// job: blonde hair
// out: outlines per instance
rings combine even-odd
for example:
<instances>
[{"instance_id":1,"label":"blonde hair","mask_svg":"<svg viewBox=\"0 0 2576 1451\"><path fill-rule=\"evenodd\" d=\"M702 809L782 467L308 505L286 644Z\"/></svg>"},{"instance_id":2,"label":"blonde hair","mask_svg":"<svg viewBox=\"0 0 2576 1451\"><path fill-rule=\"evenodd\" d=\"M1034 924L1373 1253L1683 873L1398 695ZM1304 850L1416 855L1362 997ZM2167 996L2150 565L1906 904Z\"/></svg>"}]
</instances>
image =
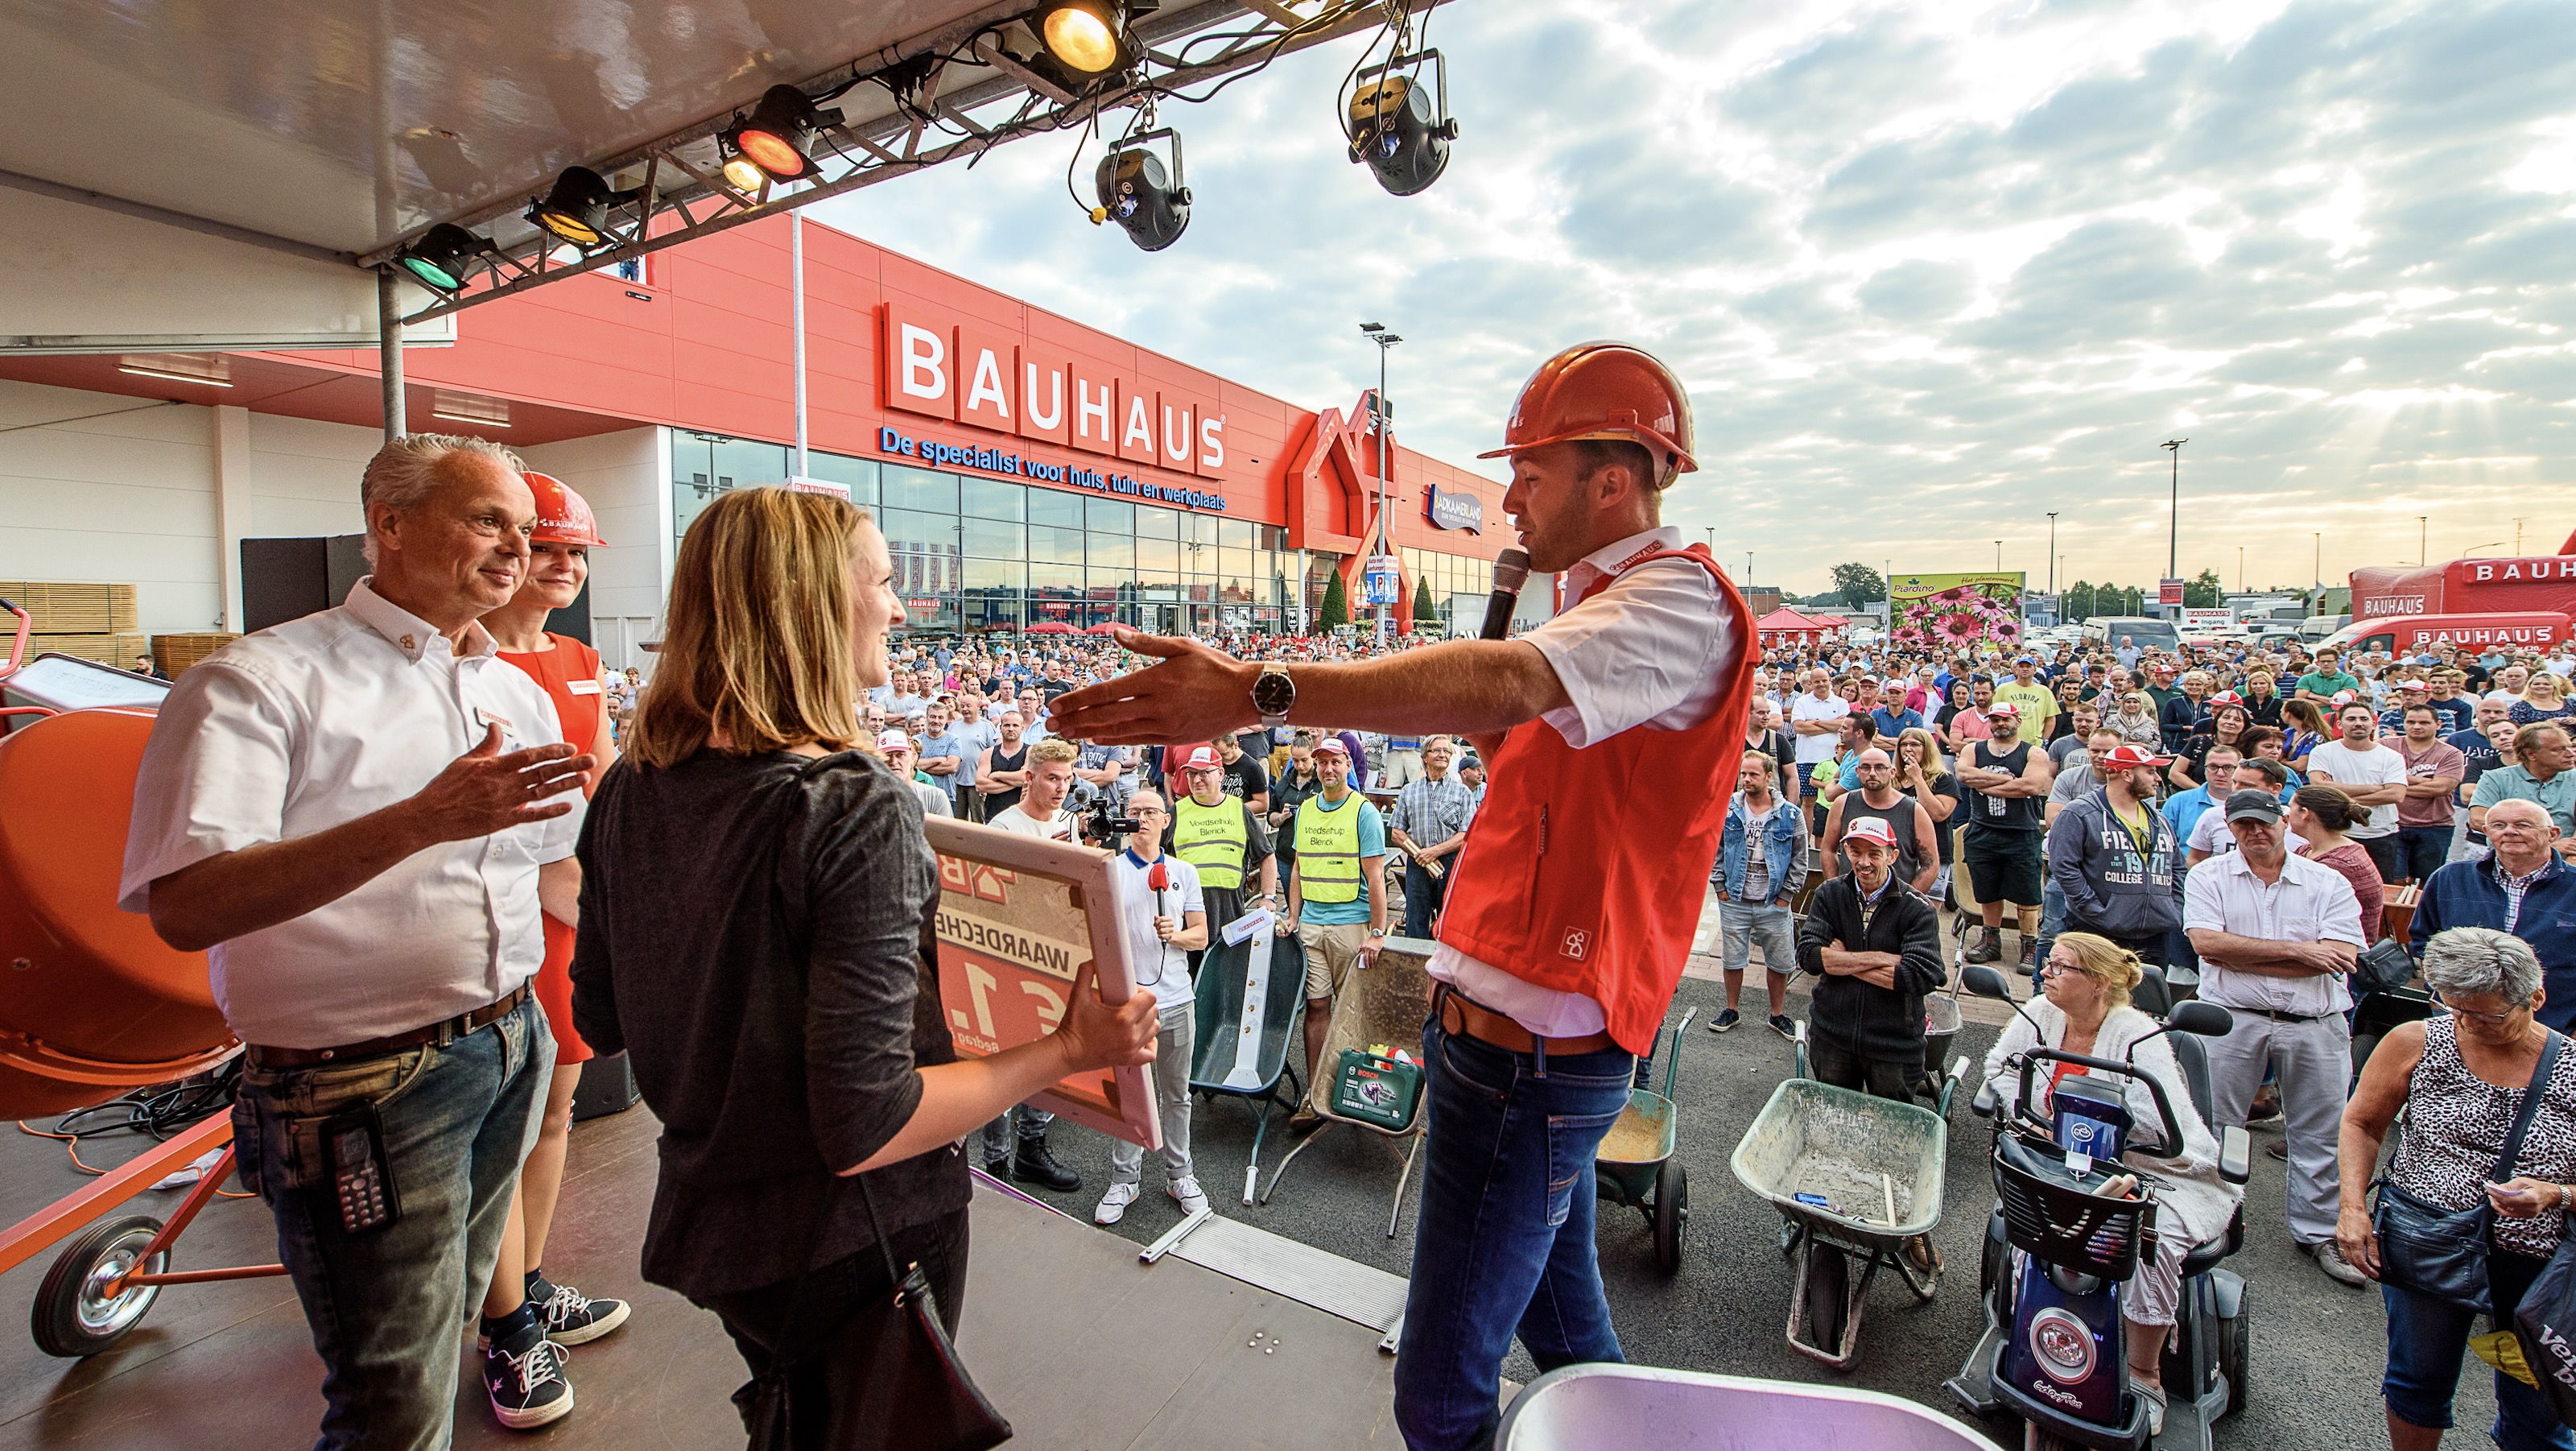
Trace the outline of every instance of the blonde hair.
<instances>
[{"instance_id":1,"label":"blonde hair","mask_svg":"<svg viewBox=\"0 0 2576 1451\"><path fill-rule=\"evenodd\" d=\"M2103 985L2114 1007L2130 1005L2134 989L2144 980L2140 957L2103 936L2087 932L2064 932L2054 940L2056 946L2066 947L2075 954L2079 970Z\"/></svg>"},{"instance_id":2,"label":"blonde hair","mask_svg":"<svg viewBox=\"0 0 2576 1451\"><path fill-rule=\"evenodd\" d=\"M666 632L659 665L641 700L624 752L641 766L669 768L691 757L721 730L733 755L759 754L810 743L832 750L849 749L859 738L851 562L865 531L873 526L866 512L830 495L764 488L727 492L700 514L682 542L664 615Z\"/></svg>"},{"instance_id":3,"label":"blonde hair","mask_svg":"<svg viewBox=\"0 0 2576 1451\"><path fill-rule=\"evenodd\" d=\"M1903 744L1910 740L1919 742L1922 754L1922 765L1927 776L1938 775L1942 768L1942 756L1937 738L1929 729L1922 727L1908 727L1897 734L1892 758L1901 766Z\"/></svg>"},{"instance_id":4,"label":"blonde hair","mask_svg":"<svg viewBox=\"0 0 2576 1451\"><path fill-rule=\"evenodd\" d=\"M1074 743L1059 737L1051 736L1039 741L1029 748L1029 767L1033 769L1038 766L1060 762L1078 761L1080 750Z\"/></svg>"}]
</instances>

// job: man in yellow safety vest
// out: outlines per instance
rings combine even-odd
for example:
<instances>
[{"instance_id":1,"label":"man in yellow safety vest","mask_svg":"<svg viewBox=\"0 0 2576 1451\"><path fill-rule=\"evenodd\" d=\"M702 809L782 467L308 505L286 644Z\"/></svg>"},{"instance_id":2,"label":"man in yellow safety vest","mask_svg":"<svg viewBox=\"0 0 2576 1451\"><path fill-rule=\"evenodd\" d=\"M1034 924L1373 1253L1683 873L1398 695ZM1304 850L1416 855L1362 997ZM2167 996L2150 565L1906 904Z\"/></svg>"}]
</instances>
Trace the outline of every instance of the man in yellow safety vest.
<instances>
[{"instance_id":1,"label":"man in yellow safety vest","mask_svg":"<svg viewBox=\"0 0 2576 1451\"><path fill-rule=\"evenodd\" d=\"M1311 1105L1334 1000L1354 963L1368 965L1385 942L1388 916L1384 876L1385 832L1378 808L1350 788L1351 757L1339 737L1325 734L1315 744L1312 756L1322 790L1298 806L1285 929L1295 932L1306 958L1306 1050L1310 1102L1290 1118L1291 1132L1310 1133L1324 1121Z\"/></svg>"},{"instance_id":2,"label":"man in yellow safety vest","mask_svg":"<svg viewBox=\"0 0 2576 1451\"><path fill-rule=\"evenodd\" d=\"M1222 944L1224 928L1251 907L1277 907L1277 867L1267 827L1243 798L1226 794L1226 764L1213 746L1201 745L1183 751L1179 770L1189 793L1175 800L1164 849L1195 867L1204 901L1208 933L1206 948L1189 952L1189 967L1194 979L1204 953ZM1260 893L1247 904L1242 889L1247 876L1257 876Z\"/></svg>"}]
</instances>

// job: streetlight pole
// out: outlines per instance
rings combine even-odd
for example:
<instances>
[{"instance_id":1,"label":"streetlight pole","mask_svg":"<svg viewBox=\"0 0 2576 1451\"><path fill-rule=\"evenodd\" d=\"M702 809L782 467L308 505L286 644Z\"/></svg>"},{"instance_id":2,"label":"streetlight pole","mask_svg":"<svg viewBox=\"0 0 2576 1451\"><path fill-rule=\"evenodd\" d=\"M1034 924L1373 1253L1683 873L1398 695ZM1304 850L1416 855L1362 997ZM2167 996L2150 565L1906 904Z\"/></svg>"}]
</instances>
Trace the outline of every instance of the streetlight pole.
<instances>
[{"instance_id":1,"label":"streetlight pole","mask_svg":"<svg viewBox=\"0 0 2576 1451\"><path fill-rule=\"evenodd\" d=\"M2239 594L2246 592L2245 572L2245 546L2238 546L2240 558L2239 565Z\"/></svg>"},{"instance_id":2,"label":"streetlight pole","mask_svg":"<svg viewBox=\"0 0 2576 1451\"><path fill-rule=\"evenodd\" d=\"M2059 516L2059 511L2048 511L2047 516L2050 528L2048 557L2049 563L2049 574L2048 593L2053 598L2057 593L2057 574L2056 567L2059 557L2056 550L2056 522Z\"/></svg>"},{"instance_id":3,"label":"streetlight pole","mask_svg":"<svg viewBox=\"0 0 2576 1451\"><path fill-rule=\"evenodd\" d=\"M2321 531L2312 531L2312 542L2314 549L2314 555L2312 563L2312 596L2313 614L2323 614L2322 604Z\"/></svg>"},{"instance_id":4,"label":"streetlight pole","mask_svg":"<svg viewBox=\"0 0 2576 1451\"><path fill-rule=\"evenodd\" d=\"M2178 575L2178 478L2179 450L2189 439L2177 436L2160 445L2171 453L2172 461L2169 510L2169 549L2168 568L2164 577L2170 579Z\"/></svg>"},{"instance_id":5,"label":"streetlight pole","mask_svg":"<svg viewBox=\"0 0 2576 1451\"><path fill-rule=\"evenodd\" d=\"M2419 528L2419 567L2429 565L2429 555L2427 521L2427 516L2418 516Z\"/></svg>"},{"instance_id":6,"label":"streetlight pole","mask_svg":"<svg viewBox=\"0 0 2576 1451\"><path fill-rule=\"evenodd\" d=\"M2001 550L2003 541L1999 539L1993 541L1996 550L1995 567L1996 572L2001 572Z\"/></svg>"},{"instance_id":7,"label":"streetlight pole","mask_svg":"<svg viewBox=\"0 0 2576 1451\"><path fill-rule=\"evenodd\" d=\"M1379 347L1381 368L1380 383L1373 401L1373 423L1377 434L1378 476L1378 555L1382 557L1390 552L1387 509L1388 482L1388 439L1390 424L1387 395L1388 351L1404 339L1388 331L1381 323L1363 322L1359 329ZM1391 637L1394 605L1382 603L1378 608L1378 641L1383 646ZM1363 580L1368 574L1364 564Z\"/></svg>"}]
</instances>

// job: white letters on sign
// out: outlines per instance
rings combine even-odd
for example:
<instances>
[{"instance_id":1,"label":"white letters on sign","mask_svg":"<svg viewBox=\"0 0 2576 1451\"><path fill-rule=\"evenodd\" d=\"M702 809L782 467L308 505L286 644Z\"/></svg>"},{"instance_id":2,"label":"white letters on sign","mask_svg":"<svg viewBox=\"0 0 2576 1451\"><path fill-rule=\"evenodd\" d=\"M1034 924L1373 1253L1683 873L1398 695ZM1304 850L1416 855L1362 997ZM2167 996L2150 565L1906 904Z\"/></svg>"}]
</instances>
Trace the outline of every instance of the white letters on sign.
<instances>
[{"instance_id":1,"label":"white letters on sign","mask_svg":"<svg viewBox=\"0 0 2576 1451\"><path fill-rule=\"evenodd\" d=\"M1032 362L1025 366L1022 399L1025 418L1034 429L1050 431L1062 428L1065 422L1064 373L1061 369L1044 370L1043 377L1038 363Z\"/></svg>"},{"instance_id":2,"label":"white letters on sign","mask_svg":"<svg viewBox=\"0 0 2576 1451\"><path fill-rule=\"evenodd\" d=\"M900 340L898 386L903 393L923 402L936 402L948 398L949 386L945 365L947 348L945 341L938 333L906 321L899 326Z\"/></svg>"},{"instance_id":3,"label":"white letters on sign","mask_svg":"<svg viewBox=\"0 0 2576 1451\"><path fill-rule=\"evenodd\" d=\"M1178 375L1175 386L1139 378L1080 341L1050 342L1024 323L984 323L903 298L889 298L879 310L882 407L1027 439L1043 441L1174 473L1220 481L1227 467L1226 418L1218 411L1220 394L1216 380Z\"/></svg>"},{"instance_id":4,"label":"white letters on sign","mask_svg":"<svg viewBox=\"0 0 2576 1451\"><path fill-rule=\"evenodd\" d=\"M976 353L973 376L964 406L970 412L986 405L997 411L1000 418L1007 422L1012 416L1012 403L1005 390L1004 369L992 349L981 349Z\"/></svg>"}]
</instances>

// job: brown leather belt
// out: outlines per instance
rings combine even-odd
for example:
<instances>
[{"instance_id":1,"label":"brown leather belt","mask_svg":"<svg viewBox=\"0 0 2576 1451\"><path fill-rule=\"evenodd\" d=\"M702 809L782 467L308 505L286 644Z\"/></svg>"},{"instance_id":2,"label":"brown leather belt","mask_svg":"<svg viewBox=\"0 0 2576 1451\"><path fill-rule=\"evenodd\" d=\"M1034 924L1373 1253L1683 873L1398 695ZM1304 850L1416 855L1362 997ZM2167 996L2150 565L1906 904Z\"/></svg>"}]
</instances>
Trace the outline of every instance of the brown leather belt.
<instances>
[{"instance_id":1,"label":"brown leather belt","mask_svg":"<svg viewBox=\"0 0 2576 1451\"><path fill-rule=\"evenodd\" d=\"M451 1041L476 1031L513 1012L528 997L530 989L524 985L487 1006L416 1029L380 1038L320 1049L284 1048L250 1045L246 1053L252 1066L268 1070L287 1070L380 1057L444 1040Z\"/></svg>"},{"instance_id":2,"label":"brown leather belt","mask_svg":"<svg viewBox=\"0 0 2576 1451\"><path fill-rule=\"evenodd\" d=\"M1437 1008L1443 1030L1453 1036L1466 1036L1503 1050L1524 1054L1536 1053L1542 1040L1549 1055L1570 1055L1606 1051L1617 1045L1606 1031L1575 1037L1550 1037L1542 1039L1508 1016L1480 1006L1447 984L1440 985Z\"/></svg>"}]
</instances>

